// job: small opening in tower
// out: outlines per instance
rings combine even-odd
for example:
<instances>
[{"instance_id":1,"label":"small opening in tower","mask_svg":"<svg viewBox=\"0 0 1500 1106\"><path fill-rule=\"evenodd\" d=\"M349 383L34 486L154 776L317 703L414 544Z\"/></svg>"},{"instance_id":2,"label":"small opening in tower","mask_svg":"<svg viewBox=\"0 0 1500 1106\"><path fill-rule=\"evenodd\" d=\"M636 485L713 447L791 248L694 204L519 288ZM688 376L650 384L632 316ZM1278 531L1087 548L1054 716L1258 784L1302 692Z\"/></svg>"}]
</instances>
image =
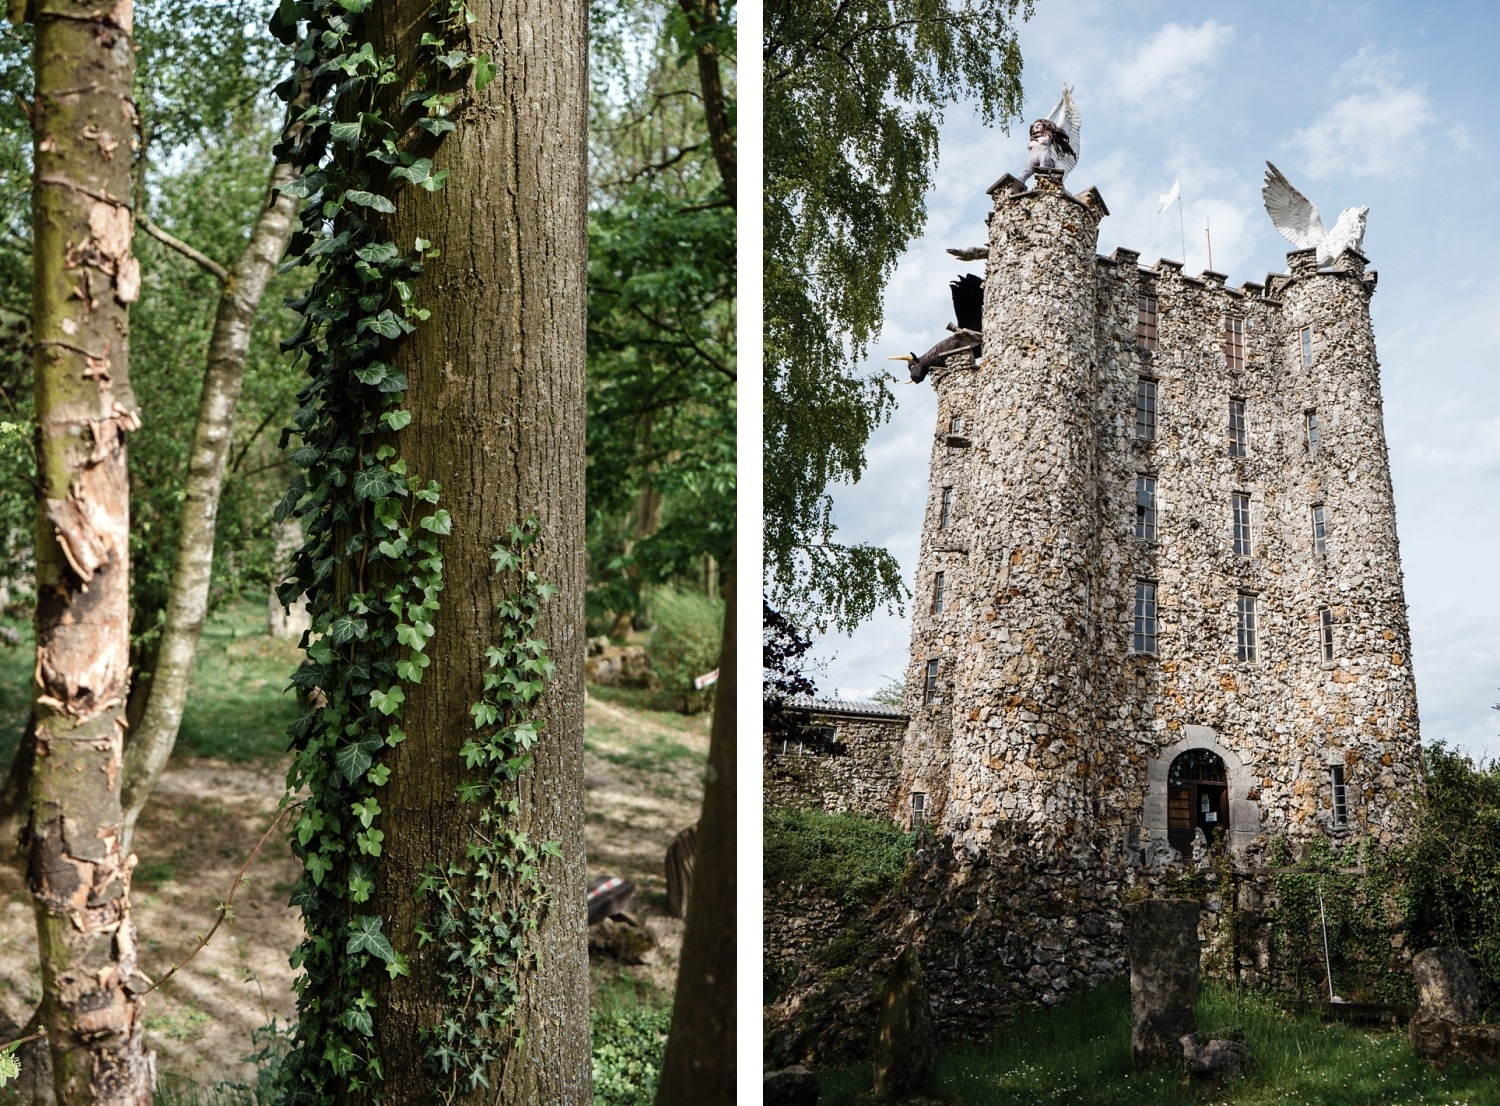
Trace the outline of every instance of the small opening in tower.
<instances>
[{"instance_id":1,"label":"small opening in tower","mask_svg":"<svg viewBox=\"0 0 1500 1106\"><path fill-rule=\"evenodd\" d=\"M937 524L940 529L947 529L952 523L953 486L944 486L941 491L940 506L940 516Z\"/></svg>"},{"instance_id":2,"label":"small opening in tower","mask_svg":"<svg viewBox=\"0 0 1500 1106\"><path fill-rule=\"evenodd\" d=\"M1300 331L1300 343L1301 363L1303 368L1309 368L1314 364L1313 349L1313 335L1311 327L1303 327Z\"/></svg>"},{"instance_id":3,"label":"small opening in tower","mask_svg":"<svg viewBox=\"0 0 1500 1106\"><path fill-rule=\"evenodd\" d=\"M927 797L926 793L913 791L910 796L911 810L911 830L915 831L921 828L925 820L926 801Z\"/></svg>"},{"instance_id":4,"label":"small opening in tower","mask_svg":"<svg viewBox=\"0 0 1500 1106\"><path fill-rule=\"evenodd\" d=\"M1345 780L1345 770L1342 764L1330 765L1330 770L1332 793L1332 814L1334 824L1339 826L1346 825L1348 820L1347 807L1347 790Z\"/></svg>"},{"instance_id":5,"label":"small opening in tower","mask_svg":"<svg viewBox=\"0 0 1500 1106\"><path fill-rule=\"evenodd\" d=\"M924 678L924 705L934 705L938 700L938 661L934 658L926 663Z\"/></svg>"},{"instance_id":6,"label":"small opening in tower","mask_svg":"<svg viewBox=\"0 0 1500 1106\"><path fill-rule=\"evenodd\" d=\"M1154 440L1156 436L1157 406L1157 381L1142 376L1138 381L1136 403L1135 436L1137 440L1147 441Z\"/></svg>"},{"instance_id":7,"label":"small opening in tower","mask_svg":"<svg viewBox=\"0 0 1500 1106\"><path fill-rule=\"evenodd\" d=\"M1232 371L1240 371L1244 366L1244 320L1236 317L1226 316L1223 320L1223 343L1227 368Z\"/></svg>"},{"instance_id":8,"label":"small opening in tower","mask_svg":"<svg viewBox=\"0 0 1500 1106\"><path fill-rule=\"evenodd\" d=\"M1325 507L1321 504L1312 506L1312 523L1315 552L1320 555L1326 555L1326 543L1327 531Z\"/></svg>"},{"instance_id":9,"label":"small opening in tower","mask_svg":"<svg viewBox=\"0 0 1500 1106\"><path fill-rule=\"evenodd\" d=\"M1232 397L1229 402L1228 433L1228 456L1242 458L1247 456L1246 400Z\"/></svg>"},{"instance_id":10,"label":"small opening in tower","mask_svg":"<svg viewBox=\"0 0 1500 1106\"><path fill-rule=\"evenodd\" d=\"M1321 658L1325 662L1332 662L1335 658L1334 628L1333 613L1330 607L1324 606L1319 609L1319 638Z\"/></svg>"}]
</instances>

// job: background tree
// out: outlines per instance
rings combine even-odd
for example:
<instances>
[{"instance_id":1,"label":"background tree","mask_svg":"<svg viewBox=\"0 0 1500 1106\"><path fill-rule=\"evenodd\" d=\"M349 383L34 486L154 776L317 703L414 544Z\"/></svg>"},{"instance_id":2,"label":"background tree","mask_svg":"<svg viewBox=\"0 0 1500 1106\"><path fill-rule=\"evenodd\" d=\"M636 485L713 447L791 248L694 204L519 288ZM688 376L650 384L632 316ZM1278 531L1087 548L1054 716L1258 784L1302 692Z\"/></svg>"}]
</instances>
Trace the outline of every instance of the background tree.
<instances>
[{"instance_id":1,"label":"background tree","mask_svg":"<svg viewBox=\"0 0 1500 1106\"><path fill-rule=\"evenodd\" d=\"M883 548L838 543L826 489L831 482L860 478L868 436L888 415L893 399L887 374L861 376L854 369L881 320L883 290L897 259L925 224L925 199L937 157L942 106L969 98L982 118L1006 124L1021 110L1021 59L1014 26L1031 13L1031 0L769 0L764 22L765 448L765 572L772 605L810 626L851 629L882 604L899 601L904 592L896 563Z\"/></svg>"},{"instance_id":2,"label":"background tree","mask_svg":"<svg viewBox=\"0 0 1500 1106\"><path fill-rule=\"evenodd\" d=\"M130 860L122 846L121 768L129 671L129 496L124 437L141 423L129 381L128 306L140 296L140 265L131 255L133 216L128 151L135 123L131 0L85 12L65 0L11 4L11 20L34 22L35 95L29 107L34 136L32 336L37 431L35 762L27 803L28 882L34 895L42 973L42 1021L47 1029L58 1103L146 1106L154 1090L138 991L130 900Z\"/></svg>"}]
</instances>

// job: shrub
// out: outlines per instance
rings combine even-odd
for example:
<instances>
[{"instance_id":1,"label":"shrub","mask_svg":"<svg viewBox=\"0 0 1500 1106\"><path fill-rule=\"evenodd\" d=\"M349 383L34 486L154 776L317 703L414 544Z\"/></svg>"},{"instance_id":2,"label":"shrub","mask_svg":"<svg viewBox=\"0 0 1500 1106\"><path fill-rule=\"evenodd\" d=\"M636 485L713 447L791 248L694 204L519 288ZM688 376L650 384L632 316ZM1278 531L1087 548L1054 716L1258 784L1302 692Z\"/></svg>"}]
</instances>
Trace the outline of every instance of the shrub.
<instances>
[{"instance_id":1,"label":"shrub","mask_svg":"<svg viewBox=\"0 0 1500 1106\"><path fill-rule=\"evenodd\" d=\"M699 713L711 702L712 689L696 690L693 686L694 679L715 669L718 665L723 617L723 603L698 593L662 587L653 593L650 609L654 625L650 647L652 662L661 688L684 713Z\"/></svg>"},{"instance_id":2,"label":"shrub","mask_svg":"<svg viewBox=\"0 0 1500 1106\"><path fill-rule=\"evenodd\" d=\"M905 875L917 836L885 821L852 814L828 814L818 810L771 808L764 815L764 878L769 887L814 887L848 906L873 900Z\"/></svg>"},{"instance_id":3,"label":"shrub","mask_svg":"<svg viewBox=\"0 0 1500 1106\"><path fill-rule=\"evenodd\" d=\"M591 1017L592 1037L592 1063L595 1106L652 1106L654 1100L671 1017L670 1007L654 1009L642 1007L632 1010L595 1011Z\"/></svg>"},{"instance_id":4,"label":"shrub","mask_svg":"<svg viewBox=\"0 0 1500 1106\"><path fill-rule=\"evenodd\" d=\"M1492 1011L1500 1004L1500 765L1476 763L1468 757L1439 743L1423 749L1427 779L1413 835L1397 858L1407 877L1400 897L1405 916L1409 946L1415 950L1436 946L1463 948L1473 959Z\"/></svg>"}]
</instances>

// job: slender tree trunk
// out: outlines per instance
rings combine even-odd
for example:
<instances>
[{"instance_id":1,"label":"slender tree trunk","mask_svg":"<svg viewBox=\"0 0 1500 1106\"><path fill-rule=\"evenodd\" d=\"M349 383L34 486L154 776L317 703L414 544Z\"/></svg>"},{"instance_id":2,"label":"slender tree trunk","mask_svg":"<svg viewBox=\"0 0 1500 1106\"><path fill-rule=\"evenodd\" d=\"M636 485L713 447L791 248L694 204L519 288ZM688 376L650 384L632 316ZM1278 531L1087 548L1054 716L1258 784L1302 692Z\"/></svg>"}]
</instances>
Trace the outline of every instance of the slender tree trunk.
<instances>
[{"instance_id":1,"label":"slender tree trunk","mask_svg":"<svg viewBox=\"0 0 1500 1106\"><path fill-rule=\"evenodd\" d=\"M729 118L724 94L718 54L710 33L717 29L722 19L719 0L679 0L679 4L698 39L695 45L707 127L713 152L731 207L737 204L737 151L733 125Z\"/></svg>"},{"instance_id":2,"label":"slender tree trunk","mask_svg":"<svg viewBox=\"0 0 1500 1106\"><path fill-rule=\"evenodd\" d=\"M724 571L725 619L698 846L670 1032L655 1106L729 1106L735 1102L735 953L736 879L735 596L732 566Z\"/></svg>"},{"instance_id":3,"label":"slender tree trunk","mask_svg":"<svg viewBox=\"0 0 1500 1106\"><path fill-rule=\"evenodd\" d=\"M637 541L656 533L660 526L662 506L661 493L649 482L651 474L647 472L647 482L643 483L638 496L636 520L632 538L625 546L624 553L628 556ZM627 608L617 612L608 635L614 641L623 642L629 634L636 610ZM638 565L631 565L627 570L628 577L634 582L639 595L640 570ZM650 436L648 427L645 437L648 445Z\"/></svg>"},{"instance_id":4,"label":"slender tree trunk","mask_svg":"<svg viewBox=\"0 0 1500 1106\"><path fill-rule=\"evenodd\" d=\"M279 192L296 174L290 165L278 162L272 169L265 200L245 248L225 280L214 323L185 483L179 542L162 633L156 648L151 680L141 718L132 729L126 749L124 782L125 848L129 847L135 823L167 763L178 734L206 612L214 554L216 521L233 429L234 413L241 387L254 323L264 292L276 270L293 229L298 201Z\"/></svg>"},{"instance_id":5,"label":"slender tree trunk","mask_svg":"<svg viewBox=\"0 0 1500 1106\"><path fill-rule=\"evenodd\" d=\"M478 805L459 803L454 792L468 776L459 751L476 732L468 707L482 699L486 645L495 638L495 605L504 588L489 557L510 526L536 514L542 543L536 571L559 590L544 608L540 635L556 665L538 710L545 721L530 770L518 780L521 827L533 841L559 841L562 854L540 865L548 905L531 937L514 1024L521 1036L488 1074L491 1090L455 1097L454 1102L587 1106L592 1103L583 839L584 353L586 254L586 3L582 0L471 0L470 53L489 53L499 68L493 83L459 103L453 117L457 126L433 155L450 174L442 192L402 191L390 228L397 243L425 237L443 250L414 283L414 299L433 314L396 347L397 366L408 375L411 423L397 439L410 472L441 483L441 504L452 513L452 531L443 541L444 587L424 680L407 688L402 722L408 738L385 755L391 774L379 793L386 839L369 904L412 969L410 978L378 979L375 1031L387 1103L442 1102L438 1082L423 1061L419 1031L442 1022L441 945L419 951L414 931L431 906L412 894L427 867L462 860L479 832ZM410 70L429 5L427 0L394 0L369 8L366 24L378 55L395 55L398 73Z\"/></svg>"},{"instance_id":6,"label":"slender tree trunk","mask_svg":"<svg viewBox=\"0 0 1500 1106\"><path fill-rule=\"evenodd\" d=\"M37 580L34 765L28 804L28 876L38 927L44 1014L53 1062L55 1091L61 1106L149 1106L155 1080L151 1056L145 1051L129 894L132 859L124 850L120 796L125 704L129 671L128 541L129 511L125 435L140 423L128 380L128 304L137 298L141 274L131 248L130 164L135 125L131 0L34 0L36 93L34 108L34 365L40 487L36 541Z\"/></svg>"}]
</instances>

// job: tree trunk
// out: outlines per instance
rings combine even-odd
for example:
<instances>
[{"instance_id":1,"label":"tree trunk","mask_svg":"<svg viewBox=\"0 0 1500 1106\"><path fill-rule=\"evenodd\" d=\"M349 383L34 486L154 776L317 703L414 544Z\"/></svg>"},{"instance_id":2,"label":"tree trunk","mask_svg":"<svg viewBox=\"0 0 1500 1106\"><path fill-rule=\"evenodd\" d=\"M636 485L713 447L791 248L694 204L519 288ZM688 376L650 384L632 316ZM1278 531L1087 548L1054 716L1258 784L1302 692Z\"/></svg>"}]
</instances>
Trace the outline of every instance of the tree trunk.
<instances>
[{"instance_id":1,"label":"tree trunk","mask_svg":"<svg viewBox=\"0 0 1500 1106\"><path fill-rule=\"evenodd\" d=\"M647 482L642 484L638 497L636 520L632 538L626 544L624 553L628 556L637 542L656 533L660 526L662 507L662 498L660 493L650 482L651 473L647 472ZM617 611L608 634L612 641L623 643L629 635L637 610L628 608ZM640 567L632 563L626 572L635 584L636 595L640 594ZM645 437L648 444L650 435L648 425Z\"/></svg>"},{"instance_id":2,"label":"tree trunk","mask_svg":"<svg viewBox=\"0 0 1500 1106\"><path fill-rule=\"evenodd\" d=\"M396 439L410 472L441 484L441 505L452 513L452 531L443 541L444 587L424 681L407 687L402 723L408 738L385 755L391 773L380 794L386 838L369 904L411 967L410 977L376 981L375 1049L383 1065L386 1103L442 1102L446 1089L423 1062L419 1030L439 1025L447 1011L438 974L446 955L439 943L419 951L414 928L430 920L431 901L412 894L429 866L460 862L479 832L478 805L459 803L454 791L468 777L459 749L477 733L468 708L484 697L485 646L496 638L495 606L507 585L494 574L490 556L508 528L535 514L540 521L539 577L559 590L543 609L540 635L556 665L537 712L545 721L530 770L517 781L520 825L534 842L559 841L562 854L540 864L548 904L529 944L514 1023L520 1041L487 1073L491 1090L455 1096L454 1103L592 1104L583 837L584 367L586 255L586 4L581 0L472 0L469 51L495 57L499 72L487 88L461 101L435 158L450 174L442 192L402 191L391 219L392 239L403 244L426 237L443 251L413 283L414 299L433 314L396 348L397 367L408 375L411 424ZM396 55L398 72L410 71L429 0L395 0L368 9L368 36L378 55ZM503 1040L493 1025L476 1033Z\"/></svg>"},{"instance_id":3,"label":"tree trunk","mask_svg":"<svg viewBox=\"0 0 1500 1106\"><path fill-rule=\"evenodd\" d=\"M706 124L715 158L731 207L737 207L737 152L733 126L728 116L716 46L713 39L723 32L719 0L679 0L679 4L695 34L694 50L697 57Z\"/></svg>"},{"instance_id":4,"label":"tree trunk","mask_svg":"<svg viewBox=\"0 0 1500 1106\"><path fill-rule=\"evenodd\" d=\"M736 867L735 592L732 566L724 571L725 621L696 861L675 996L672 1024L655 1106L729 1106L735 1102L735 963Z\"/></svg>"},{"instance_id":5,"label":"tree trunk","mask_svg":"<svg viewBox=\"0 0 1500 1106\"><path fill-rule=\"evenodd\" d=\"M149 1106L154 1084L152 1057L145 1051L129 894L131 859L124 849L120 793L125 705L129 671L128 539L129 511L125 435L140 423L128 380L128 304L139 295L140 267L131 254L130 166L136 116L131 96L134 67L131 0L34 0L36 93L34 108L34 366L39 469L34 764L27 811L28 875L38 927L44 1011L58 1101L63 1106Z\"/></svg>"},{"instance_id":6,"label":"tree trunk","mask_svg":"<svg viewBox=\"0 0 1500 1106\"><path fill-rule=\"evenodd\" d=\"M123 795L125 814L125 846L128 850L135 822L165 768L179 731L206 611L214 553L216 519L233 428L233 418L242 382L253 327L265 289L275 273L293 228L298 201L279 192L296 175L290 164L277 163L272 168L265 201L245 247L225 282L213 327L185 485L178 549L161 637L156 647L151 681L141 718L132 729L126 750Z\"/></svg>"}]
</instances>

